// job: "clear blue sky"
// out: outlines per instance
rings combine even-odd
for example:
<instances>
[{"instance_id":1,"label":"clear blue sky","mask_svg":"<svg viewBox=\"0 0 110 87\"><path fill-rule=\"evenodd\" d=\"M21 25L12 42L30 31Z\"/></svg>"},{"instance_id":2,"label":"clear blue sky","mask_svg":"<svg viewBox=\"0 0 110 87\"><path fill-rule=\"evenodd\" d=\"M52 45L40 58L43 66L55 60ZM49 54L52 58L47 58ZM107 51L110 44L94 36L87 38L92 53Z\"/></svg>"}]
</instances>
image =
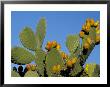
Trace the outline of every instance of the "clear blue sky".
<instances>
[{"instance_id":1,"label":"clear blue sky","mask_svg":"<svg viewBox=\"0 0 110 87\"><path fill-rule=\"evenodd\" d=\"M100 12L96 11L76 11L78 12L74 11L59 11L61 12L55 11L57 12L52 11L48 12L50 11L45 12L47 11L34 11L36 12L32 11L30 12L28 11L12 11L11 16L11 44L12 48L14 46L22 46L22 45L19 38L19 34L25 26L27 26L31 27L34 32L36 31L36 27L38 22L41 17L45 17L46 19L47 24L46 35L43 46L44 49L44 46L48 40L49 41L56 40L57 42L61 44L61 49L67 53L68 53L68 49L67 49L65 44L66 38L68 34L79 34L80 31L82 26L85 22L86 19L89 18L93 18L96 22L96 20L100 20ZM89 57L89 58L86 63L95 63L100 64L100 45L97 45L92 52Z\"/></svg>"}]
</instances>

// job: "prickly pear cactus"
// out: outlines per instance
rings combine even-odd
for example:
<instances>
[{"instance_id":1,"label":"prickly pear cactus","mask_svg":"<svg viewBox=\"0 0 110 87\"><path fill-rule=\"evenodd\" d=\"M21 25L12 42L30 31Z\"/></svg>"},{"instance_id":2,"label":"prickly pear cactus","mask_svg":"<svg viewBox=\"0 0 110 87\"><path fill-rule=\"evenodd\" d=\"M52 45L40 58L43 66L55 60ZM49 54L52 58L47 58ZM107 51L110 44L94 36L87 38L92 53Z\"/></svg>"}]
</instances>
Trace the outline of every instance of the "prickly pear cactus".
<instances>
[{"instance_id":1,"label":"prickly pear cactus","mask_svg":"<svg viewBox=\"0 0 110 87\"><path fill-rule=\"evenodd\" d=\"M19 36L21 42L24 47L12 47L11 50L11 62L18 65L19 66L17 70L16 67L13 67L13 69L11 72L11 76L14 77L99 77L100 75L100 65L91 63L92 64L86 64L86 66L84 66L84 65L90 54L96 45L100 44L100 28L99 21L95 21L92 19L87 19L81 30L79 34L73 35L69 35L67 36L65 44L69 51L69 54L67 54L59 48L61 48L61 45L56 41L48 41L46 45L45 44L45 49L42 48L44 40L46 33L46 22L45 18L41 18L37 25L36 29L36 33L34 33L30 27L25 27L21 32ZM26 65L24 72L22 65ZM35 61L35 64L29 64L33 61Z\"/></svg>"}]
</instances>

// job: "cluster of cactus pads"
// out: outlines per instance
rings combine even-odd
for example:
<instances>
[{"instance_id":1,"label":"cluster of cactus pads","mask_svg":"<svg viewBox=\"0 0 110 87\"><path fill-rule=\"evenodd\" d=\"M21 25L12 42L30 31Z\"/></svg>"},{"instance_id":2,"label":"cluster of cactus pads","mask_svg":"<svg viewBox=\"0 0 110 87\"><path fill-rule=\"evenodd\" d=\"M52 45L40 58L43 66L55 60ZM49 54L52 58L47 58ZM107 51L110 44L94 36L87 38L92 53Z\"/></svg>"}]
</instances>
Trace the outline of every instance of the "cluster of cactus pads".
<instances>
[{"instance_id":1,"label":"cluster of cactus pads","mask_svg":"<svg viewBox=\"0 0 110 87\"><path fill-rule=\"evenodd\" d=\"M69 54L67 54L61 50L61 48L60 44L56 41L48 41L46 45L44 50L42 46L46 33L46 22L45 18L41 18L36 28L36 33L34 33L30 27L25 27L22 31L19 36L21 42L24 47L20 47L16 46L17 47L12 47L11 52L11 62L18 65L18 69L15 67L13 67L11 75L13 77L99 77L100 75L100 66L97 64L93 63L89 64L85 64L86 61L88 57L94 48L94 47L100 43L100 28L99 21L95 21L92 19L88 18L85 23L82 27L82 29L79 34L73 35L68 35L66 39L66 47L68 48L69 52ZM27 65L26 66L23 72L23 65ZM32 61L35 61L36 64L31 64Z\"/></svg>"}]
</instances>

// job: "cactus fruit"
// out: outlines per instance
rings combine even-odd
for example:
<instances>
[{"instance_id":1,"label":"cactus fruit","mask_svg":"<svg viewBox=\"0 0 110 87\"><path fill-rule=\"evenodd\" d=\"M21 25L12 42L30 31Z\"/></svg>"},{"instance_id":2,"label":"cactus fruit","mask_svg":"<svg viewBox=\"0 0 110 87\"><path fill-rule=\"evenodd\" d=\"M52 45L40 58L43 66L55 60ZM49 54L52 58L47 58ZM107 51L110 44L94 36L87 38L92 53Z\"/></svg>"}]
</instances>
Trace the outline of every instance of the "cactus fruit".
<instances>
[{"instance_id":1,"label":"cactus fruit","mask_svg":"<svg viewBox=\"0 0 110 87\"><path fill-rule=\"evenodd\" d=\"M67 54L61 50L61 45L56 41L48 41L44 48L46 49L45 52L43 48L42 48L44 40L46 33L46 23L45 18L40 18L42 19L38 22L36 30L36 34L35 35L31 28L27 27L25 27L19 36L22 44L25 48L19 47L13 47L11 50L11 62L17 64L18 66L18 72L16 67L14 67L12 68L11 75L13 77L53 77L51 76L59 77L82 77L99 77L100 75L100 69L99 65L95 64L86 64L85 68L84 66L83 66L87 59L90 54L94 48L94 47L100 43L100 26L99 21L94 21L94 19L92 19L88 18L82 28L79 34L73 35L68 35L66 39L66 47L68 48L69 52L69 54ZM25 64L26 66L23 72L23 66L21 66ZM32 61L35 61L35 64L31 64ZM79 40L81 39L82 41Z\"/></svg>"}]
</instances>

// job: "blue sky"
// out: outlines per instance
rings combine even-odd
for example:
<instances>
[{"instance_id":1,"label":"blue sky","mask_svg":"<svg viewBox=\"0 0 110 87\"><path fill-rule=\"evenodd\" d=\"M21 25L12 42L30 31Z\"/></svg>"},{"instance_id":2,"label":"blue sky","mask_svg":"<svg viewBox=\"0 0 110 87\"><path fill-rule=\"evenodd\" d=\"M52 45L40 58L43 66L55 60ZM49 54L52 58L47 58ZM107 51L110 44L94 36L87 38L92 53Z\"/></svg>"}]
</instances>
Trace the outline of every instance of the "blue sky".
<instances>
[{"instance_id":1,"label":"blue sky","mask_svg":"<svg viewBox=\"0 0 110 87\"><path fill-rule=\"evenodd\" d=\"M61 48L64 52L69 53L67 48L66 47L65 43L67 35L72 34L79 34L80 31L82 26L85 22L86 19L89 18L93 18L96 22L96 20L100 20L100 12L96 11L58 11L60 12L56 11L55 12L53 11L48 12L50 11L45 12L47 11L30 11L32 12L26 11L12 11L11 16L11 44L12 48L14 46L22 46L22 45L19 38L19 34L25 26L27 26L31 27L34 32L36 31L36 27L41 17L45 17L46 18L47 26L46 32L46 36L44 40L43 47L44 49L44 46L48 40L49 41L56 40L57 42L61 44ZM86 63L95 63L100 64L100 45L97 45L92 52L89 57Z\"/></svg>"}]
</instances>

